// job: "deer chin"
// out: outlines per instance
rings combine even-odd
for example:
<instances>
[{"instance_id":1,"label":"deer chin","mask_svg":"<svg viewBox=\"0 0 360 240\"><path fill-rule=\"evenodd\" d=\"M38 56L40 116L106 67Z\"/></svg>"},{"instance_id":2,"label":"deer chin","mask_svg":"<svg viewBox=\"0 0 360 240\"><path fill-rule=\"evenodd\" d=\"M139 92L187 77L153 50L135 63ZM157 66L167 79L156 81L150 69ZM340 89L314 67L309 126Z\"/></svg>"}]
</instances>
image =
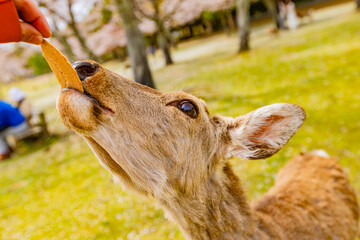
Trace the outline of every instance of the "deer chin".
<instances>
[{"instance_id":1,"label":"deer chin","mask_svg":"<svg viewBox=\"0 0 360 240\"><path fill-rule=\"evenodd\" d=\"M84 136L84 139L88 144L99 160L100 164L106 169L113 175L114 182L119 183L125 187L127 189L138 193L144 195L151 195L151 194L141 187L136 184L122 167L114 159L106 149L99 143L89 136Z\"/></svg>"},{"instance_id":2,"label":"deer chin","mask_svg":"<svg viewBox=\"0 0 360 240\"><path fill-rule=\"evenodd\" d=\"M108 121L114 114L112 110L106 107L98 100L91 95L86 91L83 93L77 90L70 88L63 88L59 96L57 103L57 108L60 115L61 119L66 126L75 131L79 133L87 135L96 128L102 122Z\"/></svg>"}]
</instances>

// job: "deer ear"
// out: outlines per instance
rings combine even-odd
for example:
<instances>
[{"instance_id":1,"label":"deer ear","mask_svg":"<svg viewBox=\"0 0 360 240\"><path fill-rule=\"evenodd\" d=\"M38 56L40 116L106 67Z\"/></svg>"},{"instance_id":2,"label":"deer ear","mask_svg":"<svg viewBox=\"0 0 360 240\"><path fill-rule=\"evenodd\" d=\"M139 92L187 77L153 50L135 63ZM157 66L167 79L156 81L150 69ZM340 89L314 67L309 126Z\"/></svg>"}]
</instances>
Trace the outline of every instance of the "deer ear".
<instances>
[{"instance_id":1,"label":"deer ear","mask_svg":"<svg viewBox=\"0 0 360 240\"><path fill-rule=\"evenodd\" d=\"M300 106L286 103L280 103L263 107L251 112L244 116L239 117L228 122L227 133L230 139L230 144L224 157L229 157L233 156L242 158L253 159L263 159L271 156L281 149L296 132L303 123L305 119L305 112Z\"/></svg>"}]
</instances>

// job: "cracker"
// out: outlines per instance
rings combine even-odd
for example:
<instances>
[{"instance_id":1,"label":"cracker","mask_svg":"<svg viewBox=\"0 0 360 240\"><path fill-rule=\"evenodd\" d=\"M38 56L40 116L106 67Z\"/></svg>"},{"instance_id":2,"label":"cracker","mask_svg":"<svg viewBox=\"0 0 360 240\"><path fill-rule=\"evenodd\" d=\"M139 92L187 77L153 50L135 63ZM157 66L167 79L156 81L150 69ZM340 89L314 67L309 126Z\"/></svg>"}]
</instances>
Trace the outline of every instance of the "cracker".
<instances>
[{"instance_id":1,"label":"cracker","mask_svg":"<svg viewBox=\"0 0 360 240\"><path fill-rule=\"evenodd\" d=\"M42 52L45 58L56 77L62 88L72 88L77 90L81 92L84 92L81 82L75 70L65 56L61 52L48 42L45 39L41 45Z\"/></svg>"}]
</instances>

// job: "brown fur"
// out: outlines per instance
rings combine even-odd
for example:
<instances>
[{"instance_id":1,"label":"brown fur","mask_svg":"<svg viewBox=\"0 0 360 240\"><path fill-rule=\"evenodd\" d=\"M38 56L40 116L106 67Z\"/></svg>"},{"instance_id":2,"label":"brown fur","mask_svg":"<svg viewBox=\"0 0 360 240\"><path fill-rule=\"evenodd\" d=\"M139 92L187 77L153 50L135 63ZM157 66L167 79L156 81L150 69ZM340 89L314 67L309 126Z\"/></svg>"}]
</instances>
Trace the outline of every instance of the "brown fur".
<instances>
[{"instance_id":1,"label":"brown fur","mask_svg":"<svg viewBox=\"0 0 360 240\"><path fill-rule=\"evenodd\" d=\"M305 154L293 158L285 167L280 170L276 180L275 186L271 189L258 201L254 203L254 209L258 212L271 216L272 220L281 228L284 235L288 239L355 239L358 228L359 208L354 189L350 186L347 176L337 161L331 158L327 158L311 154Z\"/></svg>"},{"instance_id":2,"label":"brown fur","mask_svg":"<svg viewBox=\"0 0 360 240\"><path fill-rule=\"evenodd\" d=\"M83 87L92 97L87 96L74 90L63 90L57 103L61 118L66 125L83 136L104 167L113 174L115 180L119 181L127 188L140 194L156 198L166 211L167 216L179 225L188 239L354 239L357 233L359 211L355 194L348 181L345 173L335 160L314 155L304 155L296 157L280 171L274 187L262 198L250 207L238 178L233 172L227 159L234 156L252 159L265 158L277 152L291 137L301 125L305 118L304 111L298 106L290 104L276 104L265 107L234 119L220 116L210 117L204 102L196 97L182 92L162 93L125 79L99 66L99 72L83 81ZM197 117L191 118L177 108L178 103L184 100L191 100L199 111Z\"/></svg>"}]
</instances>

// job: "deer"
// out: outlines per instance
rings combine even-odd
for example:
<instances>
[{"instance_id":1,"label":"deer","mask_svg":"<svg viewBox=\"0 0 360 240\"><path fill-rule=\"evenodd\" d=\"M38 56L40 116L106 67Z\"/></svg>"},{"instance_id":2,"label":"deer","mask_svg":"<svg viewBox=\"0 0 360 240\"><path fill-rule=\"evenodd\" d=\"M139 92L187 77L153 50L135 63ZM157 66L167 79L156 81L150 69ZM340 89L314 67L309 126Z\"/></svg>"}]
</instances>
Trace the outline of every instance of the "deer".
<instances>
[{"instance_id":1,"label":"deer","mask_svg":"<svg viewBox=\"0 0 360 240\"><path fill-rule=\"evenodd\" d=\"M204 101L190 94L183 92L161 92L127 79L110 71L93 61L78 61L73 64L85 92L66 87L62 89L57 102L57 108L63 123L72 130L81 135L96 155L101 165L111 173L115 181L127 189L143 196L154 198L165 211L166 217L177 224L181 229L186 239L193 240L219 239L224 240L240 239L249 240L276 240L355 239L358 234L359 207L355 191L350 184L346 173L335 159L322 154L308 153L297 155L283 167L278 174L274 186L258 200L249 204L244 190L238 177L232 169L229 160L234 157L251 160L268 158L280 150L298 130L305 120L305 111L298 105L287 103L278 103L259 108L245 115L234 118L217 115L211 116Z\"/></svg>"}]
</instances>

